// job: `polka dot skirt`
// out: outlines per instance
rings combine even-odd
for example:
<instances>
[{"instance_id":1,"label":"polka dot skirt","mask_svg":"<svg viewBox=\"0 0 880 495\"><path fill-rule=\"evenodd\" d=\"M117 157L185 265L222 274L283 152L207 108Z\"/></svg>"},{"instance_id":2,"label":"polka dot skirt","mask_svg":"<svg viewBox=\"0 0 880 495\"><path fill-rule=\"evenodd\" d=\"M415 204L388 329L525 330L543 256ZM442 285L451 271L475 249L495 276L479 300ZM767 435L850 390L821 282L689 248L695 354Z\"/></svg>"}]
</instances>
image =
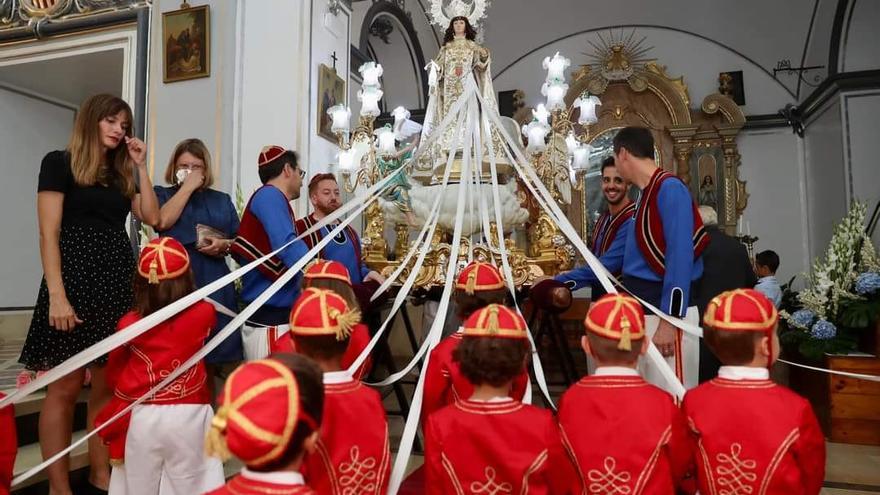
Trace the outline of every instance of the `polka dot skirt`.
<instances>
[{"instance_id":1,"label":"polka dot skirt","mask_svg":"<svg viewBox=\"0 0 880 495\"><path fill-rule=\"evenodd\" d=\"M82 226L63 226L59 244L61 253L62 279L67 296L77 315L83 322L67 333L49 326L49 297L45 277L41 283L30 327L20 360L28 369L37 371L49 369L114 333L118 320L132 308L132 278L134 273L135 261L129 238L124 230L95 228ZM104 364L107 356L102 356L95 363Z\"/></svg>"}]
</instances>

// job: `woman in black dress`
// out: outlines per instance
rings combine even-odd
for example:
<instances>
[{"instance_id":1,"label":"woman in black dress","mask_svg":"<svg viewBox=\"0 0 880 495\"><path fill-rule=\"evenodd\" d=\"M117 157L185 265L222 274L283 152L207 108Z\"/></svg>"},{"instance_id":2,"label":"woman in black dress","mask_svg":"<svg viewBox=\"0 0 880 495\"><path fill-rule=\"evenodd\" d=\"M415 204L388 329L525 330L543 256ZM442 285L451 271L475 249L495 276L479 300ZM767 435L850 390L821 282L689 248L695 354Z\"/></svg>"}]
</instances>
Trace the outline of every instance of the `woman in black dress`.
<instances>
[{"instance_id":1,"label":"woman in black dress","mask_svg":"<svg viewBox=\"0 0 880 495\"><path fill-rule=\"evenodd\" d=\"M29 370L48 370L113 333L121 316L131 309L134 256L125 228L126 216L131 213L146 224L155 225L159 219L159 207L145 163L146 148L143 142L131 136L132 112L126 101L111 95L96 95L86 100L78 111L67 150L50 152L43 158L39 175L37 201L41 259L44 272L27 338L20 360ZM44 459L67 447L71 441L74 408L84 380L85 369L80 369L49 385L39 421L39 438ZM110 475L106 449L96 435L89 444L91 490L106 490ZM95 414L109 397L102 368L107 356L88 366L92 376L88 404L87 423L91 429ZM72 493L68 478L69 460L66 456L47 468L51 495L68 495Z\"/></svg>"}]
</instances>

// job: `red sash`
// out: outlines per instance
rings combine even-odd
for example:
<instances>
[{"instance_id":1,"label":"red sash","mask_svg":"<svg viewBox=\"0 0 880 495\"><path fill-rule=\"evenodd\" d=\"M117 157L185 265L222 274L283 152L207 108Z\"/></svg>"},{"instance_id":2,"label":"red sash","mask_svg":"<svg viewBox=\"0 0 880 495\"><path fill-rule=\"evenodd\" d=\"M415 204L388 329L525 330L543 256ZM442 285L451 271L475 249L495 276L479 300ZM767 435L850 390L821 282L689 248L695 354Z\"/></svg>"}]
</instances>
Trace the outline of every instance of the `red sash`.
<instances>
[{"instance_id":1,"label":"red sash","mask_svg":"<svg viewBox=\"0 0 880 495\"><path fill-rule=\"evenodd\" d=\"M635 232L637 244L647 263L655 273L661 276L665 275L665 255L666 245L663 230L662 219L658 205L659 191L662 183L667 180L680 180L671 173L658 168L647 185L642 192L642 196L635 214ZM705 230L696 204L692 200L693 224L693 237L694 259L698 258L708 244L709 238Z\"/></svg>"},{"instance_id":2,"label":"red sash","mask_svg":"<svg viewBox=\"0 0 880 495\"><path fill-rule=\"evenodd\" d=\"M591 249L596 256L601 256L609 249L622 225L635 214L635 204L631 202L626 206L613 217L610 216L610 212L606 211L597 221L591 239ZM601 244L599 242L599 235L604 232Z\"/></svg>"},{"instance_id":3,"label":"red sash","mask_svg":"<svg viewBox=\"0 0 880 495\"><path fill-rule=\"evenodd\" d=\"M345 234L353 246L355 257L360 268L362 262L361 257L361 250L360 241L356 231L348 224L344 229ZM296 232L303 233L319 222L312 213L306 217L296 221ZM311 249L323 239L324 228L318 230L303 238L304 243ZM323 248L317 257L325 259Z\"/></svg>"},{"instance_id":4,"label":"red sash","mask_svg":"<svg viewBox=\"0 0 880 495\"><path fill-rule=\"evenodd\" d=\"M256 195L256 191L250 198L242 216L237 236L229 249L238 262L243 265L260 258L273 251L268 236L262 223L251 211L251 203ZM282 260L278 256L274 256L256 267L264 276L273 281L277 280L287 269ZM294 212L288 201L287 205L292 223L296 221ZM275 186L263 185L258 191L263 188Z\"/></svg>"}]
</instances>

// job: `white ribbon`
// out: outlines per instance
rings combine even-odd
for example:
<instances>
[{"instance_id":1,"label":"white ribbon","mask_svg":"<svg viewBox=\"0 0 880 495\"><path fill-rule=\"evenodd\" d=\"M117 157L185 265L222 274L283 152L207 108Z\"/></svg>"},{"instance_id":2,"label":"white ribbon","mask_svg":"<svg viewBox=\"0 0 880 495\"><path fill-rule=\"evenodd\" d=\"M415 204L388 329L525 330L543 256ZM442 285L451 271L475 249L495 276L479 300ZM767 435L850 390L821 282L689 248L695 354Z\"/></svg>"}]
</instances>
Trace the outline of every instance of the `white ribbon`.
<instances>
[{"instance_id":1,"label":"white ribbon","mask_svg":"<svg viewBox=\"0 0 880 495\"><path fill-rule=\"evenodd\" d=\"M106 422L97 427L69 446L38 465L30 469L13 480L13 485L17 485L31 477L70 452L112 423L128 413L131 409L167 386L190 368L198 363L214 349L233 333L273 295L292 279L320 250L345 228L361 212L374 201L378 200L378 195L372 195L370 200L360 204L357 208L356 213L343 221L275 281L239 314L234 318L204 346L179 367L171 371L167 377L143 395L120 411ZM148 316L104 341L109 340L146 319L150 316ZM170 307L190 297L188 296L166 307Z\"/></svg>"},{"instance_id":2,"label":"white ribbon","mask_svg":"<svg viewBox=\"0 0 880 495\"><path fill-rule=\"evenodd\" d=\"M446 273L444 287L436 315L426 339L427 349L433 349L440 340L445 317L447 313L452 289L457 269L465 199L465 194L470 182L466 181L459 184L456 218ZM389 480L388 494L392 495L397 493L404 476L417 430L422 406L424 383L427 368L429 364L430 354L426 354L406 421L401 441ZM465 140L465 147L463 152L462 177L469 177L471 161L471 150L472 140ZM473 136L475 122L469 117L467 124L468 135ZM447 171L451 168L447 165ZM454 152L449 155L454 156Z\"/></svg>"},{"instance_id":3,"label":"white ribbon","mask_svg":"<svg viewBox=\"0 0 880 495\"><path fill-rule=\"evenodd\" d=\"M837 375L869 381L876 382L880 382L880 376L848 372L815 367L803 364L780 359L776 361L789 365L802 368L825 373L833 375Z\"/></svg>"}]
</instances>

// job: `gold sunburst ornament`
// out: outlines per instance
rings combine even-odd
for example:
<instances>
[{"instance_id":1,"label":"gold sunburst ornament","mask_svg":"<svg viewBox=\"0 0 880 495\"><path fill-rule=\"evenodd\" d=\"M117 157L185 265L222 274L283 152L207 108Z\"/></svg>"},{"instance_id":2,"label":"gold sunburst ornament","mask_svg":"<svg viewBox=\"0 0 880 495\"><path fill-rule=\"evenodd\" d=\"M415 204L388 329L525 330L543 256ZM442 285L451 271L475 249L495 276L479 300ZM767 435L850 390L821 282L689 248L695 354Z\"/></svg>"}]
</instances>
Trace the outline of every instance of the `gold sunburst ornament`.
<instances>
[{"instance_id":1,"label":"gold sunburst ornament","mask_svg":"<svg viewBox=\"0 0 880 495\"><path fill-rule=\"evenodd\" d=\"M634 29L627 34L622 30L616 33L612 31L605 34L597 33L599 42L587 41L595 50L591 53L582 53L588 57L589 62L586 64L592 72L599 72L607 81L621 81L626 80L644 70L647 63L651 59L645 55L654 47L644 45L646 37L636 38L636 31Z\"/></svg>"}]
</instances>

